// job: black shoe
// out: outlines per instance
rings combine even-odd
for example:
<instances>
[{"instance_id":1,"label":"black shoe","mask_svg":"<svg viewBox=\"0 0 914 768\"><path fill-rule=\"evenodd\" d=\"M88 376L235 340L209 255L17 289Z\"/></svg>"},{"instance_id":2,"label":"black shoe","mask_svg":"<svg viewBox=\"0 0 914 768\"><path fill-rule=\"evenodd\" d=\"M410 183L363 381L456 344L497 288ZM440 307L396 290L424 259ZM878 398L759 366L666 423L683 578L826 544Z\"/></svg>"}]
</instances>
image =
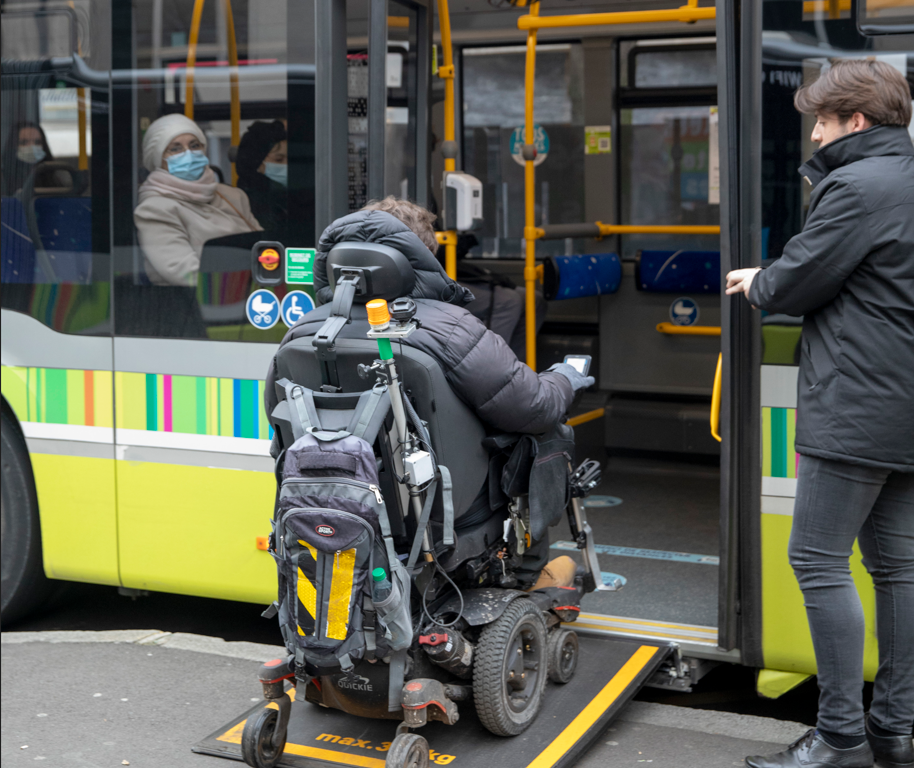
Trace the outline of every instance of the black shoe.
<instances>
[{"instance_id":1,"label":"black shoe","mask_svg":"<svg viewBox=\"0 0 914 768\"><path fill-rule=\"evenodd\" d=\"M878 765L884 768L906 768L914 766L914 741L911 736L899 736L883 737L873 734L870 729L869 715L866 717L866 737L875 756Z\"/></svg>"},{"instance_id":2,"label":"black shoe","mask_svg":"<svg viewBox=\"0 0 914 768\"><path fill-rule=\"evenodd\" d=\"M789 746L787 750L768 756L754 756L746 758L746 765L753 768L872 768L874 764L873 752L867 742L849 749L836 749L827 744L815 729L810 729L805 735Z\"/></svg>"}]
</instances>

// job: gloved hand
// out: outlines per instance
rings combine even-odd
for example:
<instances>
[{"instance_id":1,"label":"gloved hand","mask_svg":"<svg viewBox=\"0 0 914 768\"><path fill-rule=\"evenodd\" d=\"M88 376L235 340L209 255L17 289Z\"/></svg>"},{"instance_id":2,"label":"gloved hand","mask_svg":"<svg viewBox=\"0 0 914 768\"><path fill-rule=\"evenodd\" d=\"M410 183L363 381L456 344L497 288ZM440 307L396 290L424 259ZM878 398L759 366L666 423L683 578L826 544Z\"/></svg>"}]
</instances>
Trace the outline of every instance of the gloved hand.
<instances>
[{"instance_id":1,"label":"gloved hand","mask_svg":"<svg viewBox=\"0 0 914 768\"><path fill-rule=\"evenodd\" d=\"M561 374L567 378L575 392L585 389L595 384L595 378L591 376L585 376L568 363L556 363L547 370L550 372L556 372Z\"/></svg>"}]
</instances>

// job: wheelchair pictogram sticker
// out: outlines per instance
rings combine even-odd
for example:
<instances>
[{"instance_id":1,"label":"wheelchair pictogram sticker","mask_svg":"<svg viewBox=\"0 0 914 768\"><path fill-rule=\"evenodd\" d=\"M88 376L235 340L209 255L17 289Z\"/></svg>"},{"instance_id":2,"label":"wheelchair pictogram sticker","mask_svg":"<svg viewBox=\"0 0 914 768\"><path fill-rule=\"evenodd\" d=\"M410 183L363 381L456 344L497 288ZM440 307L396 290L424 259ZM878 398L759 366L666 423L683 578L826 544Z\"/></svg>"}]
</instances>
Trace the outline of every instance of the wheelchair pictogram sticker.
<instances>
[{"instance_id":1,"label":"wheelchair pictogram sticker","mask_svg":"<svg viewBox=\"0 0 914 768\"><path fill-rule=\"evenodd\" d=\"M246 305L246 317L254 327L264 330L272 328L278 322L280 315L279 301L273 293L265 289L258 289L249 296Z\"/></svg>"},{"instance_id":2,"label":"wheelchair pictogram sticker","mask_svg":"<svg viewBox=\"0 0 914 768\"><path fill-rule=\"evenodd\" d=\"M309 312L314 309L314 303L310 295L303 291L296 290L288 293L283 299L281 307L281 315L284 323L290 328Z\"/></svg>"}]
</instances>

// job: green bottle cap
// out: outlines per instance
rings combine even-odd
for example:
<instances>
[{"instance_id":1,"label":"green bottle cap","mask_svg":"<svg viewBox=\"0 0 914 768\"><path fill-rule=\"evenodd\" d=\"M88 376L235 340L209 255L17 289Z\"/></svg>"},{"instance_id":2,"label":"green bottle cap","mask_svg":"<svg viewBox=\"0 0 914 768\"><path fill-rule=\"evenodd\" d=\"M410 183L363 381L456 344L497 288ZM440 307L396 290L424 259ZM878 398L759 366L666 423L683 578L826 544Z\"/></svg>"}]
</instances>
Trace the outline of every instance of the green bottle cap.
<instances>
[{"instance_id":1,"label":"green bottle cap","mask_svg":"<svg viewBox=\"0 0 914 768\"><path fill-rule=\"evenodd\" d=\"M386 578L386 573L383 567L378 567L373 570L372 575L373 581L378 582L383 582Z\"/></svg>"}]
</instances>

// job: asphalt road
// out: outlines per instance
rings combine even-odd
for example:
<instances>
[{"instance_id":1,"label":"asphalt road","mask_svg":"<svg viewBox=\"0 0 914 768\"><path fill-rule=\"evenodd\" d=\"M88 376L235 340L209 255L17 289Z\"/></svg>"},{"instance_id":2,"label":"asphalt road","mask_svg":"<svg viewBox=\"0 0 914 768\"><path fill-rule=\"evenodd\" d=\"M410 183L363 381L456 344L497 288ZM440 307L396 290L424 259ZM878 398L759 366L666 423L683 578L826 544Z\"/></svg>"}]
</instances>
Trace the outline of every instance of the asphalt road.
<instances>
[{"instance_id":1,"label":"asphalt road","mask_svg":"<svg viewBox=\"0 0 914 768\"><path fill-rule=\"evenodd\" d=\"M222 638L229 641L245 641L276 645L282 642L276 622L260 617L263 606L241 603L157 593L135 599L120 595L115 588L83 584L61 582L60 587L45 605L31 616L13 625L3 627L3 631L153 629L172 632L184 632ZM813 678L776 701L760 699L755 692L755 672L750 669L723 664L712 671L688 694L646 688L637 696L638 700L709 710L761 716L815 725L818 692ZM864 694L868 705L872 686L867 684Z\"/></svg>"}]
</instances>

